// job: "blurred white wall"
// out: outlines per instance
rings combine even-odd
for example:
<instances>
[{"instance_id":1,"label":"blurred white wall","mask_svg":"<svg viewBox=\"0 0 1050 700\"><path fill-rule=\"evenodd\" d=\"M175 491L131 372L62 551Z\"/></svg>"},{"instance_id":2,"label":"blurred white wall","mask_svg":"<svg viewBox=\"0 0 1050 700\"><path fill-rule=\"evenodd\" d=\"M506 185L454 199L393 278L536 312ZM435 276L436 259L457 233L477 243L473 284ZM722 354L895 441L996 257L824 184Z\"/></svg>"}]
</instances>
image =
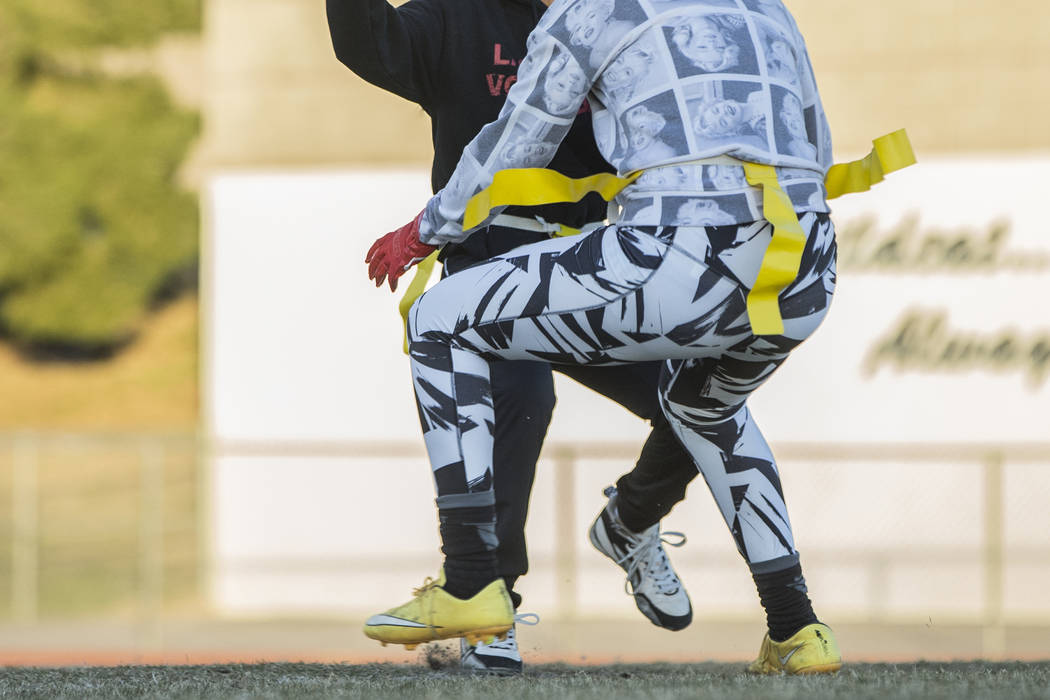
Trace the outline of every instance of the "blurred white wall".
<instances>
[{"instance_id":1,"label":"blurred white wall","mask_svg":"<svg viewBox=\"0 0 1050 700\"><path fill-rule=\"evenodd\" d=\"M893 176L871 193L838 200L834 215L842 236L840 287L827 323L752 400L753 411L772 443L867 445L871 458L844 460L810 459L794 448L781 463L788 499L814 595L834 612L853 616L980 615L988 592L982 568L986 509L985 477L976 444L1046 443L1050 437L1050 242L1041 206L1049 157L931 159ZM204 410L211 453L212 589L214 605L227 614L366 612L393 602L438 565L432 485L422 450L394 296L367 281L362 257L374 238L410 219L430 194L425 171L371 171L217 173L208 186L203 291ZM522 584L532 607L549 612L556 603L553 558L575 537L579 612L585 615L636 615L614 567L589 550L584 532L602 503L601 490L632 463L625 459L581 461L572 480L575 523L560 530L554 470L549 460L540 465L529 528L534 571ZM1005 464L1005 546L1018 555L1005 561L1005 606L1009 614L1050 618L1040 582L1050 577L1050 462ZM700 614L754 615L757 608L750 581L700 480L665 526L689 533L690 545L674 554ZM647 427L618 407L567 381L561 381L550 441L642 442ZM918 462L880 458L877 445L894 443L974 444L974 452ZM403 455L352 454L348 443L379 440L405 442ZM943 330L890 344L910 316L924 324L943 315Z\"/></svg>"}]
</instances>

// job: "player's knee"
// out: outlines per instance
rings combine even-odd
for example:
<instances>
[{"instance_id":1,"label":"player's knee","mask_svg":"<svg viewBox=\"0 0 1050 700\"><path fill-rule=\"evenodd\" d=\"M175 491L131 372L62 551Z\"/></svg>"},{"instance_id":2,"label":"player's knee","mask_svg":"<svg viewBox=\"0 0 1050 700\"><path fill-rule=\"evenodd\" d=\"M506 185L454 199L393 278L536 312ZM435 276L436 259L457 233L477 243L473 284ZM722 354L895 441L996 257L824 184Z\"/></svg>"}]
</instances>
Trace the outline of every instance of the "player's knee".
<instances>
[{"instance_id":1,"label":"player's knee","mask_svg":"<svg viewBox=\"0 0 1050 700\"><path fill-rule=\"evenodd\" d=\"M493 391L498 413L506 420L525 421L538 426L542 425L544 431L551 420L556 401L550 366L542 363L512 361L494 363L490 367Z\"/></svg>"},{"instance_id":2,"label":"player's knee","mask_svg":"<svg viewBox=\"0 0 1050 700\"><path fill-rule=\"evenodd\" d=\"M532 408L532 418L538 424L547 425L551 422L556 402L556 398L553 390L543 392L538 392L531 397L530 404Z\"/></svg>"},{"instance_id":3,"label":"player's knee","mask_svg":"<svg viewBox=\"0 0 1050 700\"><path fill-rule=\"evenodd\" d=\"M530 407L536 418L545 422L550 422L556 402L556 398L552 383L538 382L530 383L523 393L523 397Z\"/></svg>"},{"instance_id":4,"label":"player's knee","mask_svg":"<svg viewBox=\"0 0 1050 700\"><path fill-rule=\"evenodd\" d=\"M665 416L685 424L700 427L708 427L720 425L732 421L743 408L744 403L728 404L716 399L703 397L699 397L688 405L664 400L660 402Z\"/></svg>"}]
</instances>

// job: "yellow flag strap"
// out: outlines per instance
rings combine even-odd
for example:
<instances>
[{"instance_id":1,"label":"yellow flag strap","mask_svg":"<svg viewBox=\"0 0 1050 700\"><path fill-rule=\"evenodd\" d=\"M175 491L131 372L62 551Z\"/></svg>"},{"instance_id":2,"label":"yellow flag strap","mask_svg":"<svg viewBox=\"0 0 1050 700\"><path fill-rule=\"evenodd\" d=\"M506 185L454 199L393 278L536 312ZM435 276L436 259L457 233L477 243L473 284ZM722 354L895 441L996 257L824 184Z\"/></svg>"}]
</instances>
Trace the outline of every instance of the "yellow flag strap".
<instances>
[{"instance_id":1,"label":"yellow flag strap","mask_svg":"<svg viewBox=\"0 0 1050 700\"><path fill-rule=\"evenodd\" d=\"M424 292L437 262L438 252L435 251L422 260L417 266L412 280L406 289L402 298L399 302L398 307L404 326L403 343L403 352L408 355L407 324L407 316L413 304Z\"/></svg>"},{"instance_id":2,"label":"yellow flag strap","mask_svg":"<svg viewBox=\"0 0 1050 700\"><path fill-rule=\"evenodd\" d=\"M779 309L779 295L797 276L805 243L805 237L790 199L780 186L773 166L742 162L749 185L763 188L764 217L774 226L773 237L764 256L755 285L747 297L747 308L753 331L756 335L783 334L783 322ZM597 192L608 202L640 176L640 172L624 177L603 173L579 179L573 179L549 169L524 168L503 170L496 173L490 186L470 199L464 215L463 229L471 229L483 222L493 209L502 206L531 206L578 201L589 193ZM832 166L824 179L829 199L865 191L883 180L885 175L916 163L916 158L906 131L902 129L874 140L872 151L862 159ZM398 307L404 320L415 301L424 291L434 266L436 253L421 262ZM571 235L572 230L564 230L560 235Z\"/></svg>"},{"instance_id":3,"label":"yellow flag strap","mask_svg":"<svg viewBox=\"0 0 1050 700\"><path fill-rule=\"evenodd\" d=\"M792 203L779 184L775 170L772 166L744 163L745 174L750 185L763 188L764 218L773 225L773 235L762 261L757 279L747 298L748 315L754 335L778 335L784 332L783 320L779 309L779 296L797 277L805 244L805 236ZM866 191L884 179L884 175L914 164L916 160L907 132L902 129L873 141L874 149L863 159L833 166L829 169L825 181L829 200L847 194Z\"/></svg>"},{"instance_id":4,"label":"yellow flag strap","mask_svg":"<svg viewBox=\"0 0 1050 700\"><path fill-rule=\"evenodd\" d=\"M578 235L583 231L582 229L570 227L565 225L562 225L557 232L552 233L552 237L558 238L559 237L568 237Z\"/></svg>"},{"instance_id":5,"label":"yellow flag strap","mask_svg":"<svg viewBox=\"0 0 1050 700\"><path fill-rule=\"evenodd\" d=\"M592 192L596 192L608 201L639 177L641 173L622 178L610 173L602 173L579 179L573 179L553 170L538 168L505 169L496 173L490 186L473 196L467 204L463 221L464 230L472 229L484 221L494 208L502 206L537 206L556 203L575 202Z\"/></svg>"},{"instance_id":6,"label":"yellow flag strap","mask_svg":"<svg viewBox=\"0 0 1050 700\"><path fill-rule=\"evenodd\" d=\"M785 332L779 306L779 295L797 276L806 242L806 236L802 229L790 198L779 185L775 168L771 166L745 162L743 166L749 184L763 189L764 218L773 225L772 238L765 252L756 281L747 297L747 308L752 331L756 335L779 335Z\"/></svg>"},{"instance_id":7,"label":"yellow flag strap","mask_svg":"<svg viewBox=\"0 0 1050 700\"><path fill-rule=\"evenodd\" d=\"M884 179L884 175L915 164L916 158L906 131L902 129L872 141L875 148L863 159L832 166L826 175L825 184L830 200L846 194L866 191Z\"/></svg>"}]
</instances>

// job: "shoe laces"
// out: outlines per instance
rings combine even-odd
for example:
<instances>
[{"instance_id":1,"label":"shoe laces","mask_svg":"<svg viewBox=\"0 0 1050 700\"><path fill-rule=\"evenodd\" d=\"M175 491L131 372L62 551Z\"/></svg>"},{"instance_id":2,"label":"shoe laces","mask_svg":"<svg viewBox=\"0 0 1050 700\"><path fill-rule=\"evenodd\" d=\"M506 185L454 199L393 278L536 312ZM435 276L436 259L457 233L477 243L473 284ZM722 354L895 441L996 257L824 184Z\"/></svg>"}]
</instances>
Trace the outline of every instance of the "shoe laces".
<instances>
[{"instance_id":1,"label":"shoe laces","mask_svg":"<svg viewBox=\"0 0 1050 700\"><path fill-rule=\"evenodd\" d=\"M418 598L431 589L437 587L438 580L428 575L424 580L424 581L422 586L413 589L413 596Z\"/></svg>"},{"instance_id":2,"label":"shoe laces","mask_svg":"<svg viewBox=\"0 0 1050 700\"><path fill-rule=\"evenodd\" d=\"M521 613L519 614L515 614L514 619L515 624L522 624L528 626L535 626L539 624L541 620L540 616L535 613Z\"/></svg>"},{"instance_id":3,"label":"shoe laces","mask_svg":"<svg viewBox=\"0 0 1050 700\"><path fill-rule=\"evenodd\" d=\"M626 553L616 562L625 568L627 575L624 586L625 593L632 596L634 592L633 580L637 576L646 575L654 584L659 592L665 594L674 594L680 587L680 583L663 548L665 544L676 548L684 545L688 540L683 532L671 531L660 532L655 526L650 532L639 535L622 528L628 542Z\"/></svg>"},{"instance_id":4,"label":"shoe laces","mask_svg":"<svg viewBox=\"0 0 1050 700\"><path fill-rule=\"evenodd\" d=\"M523 613L514 615L514 625L509 629L504 639L496 639L493 643L485 645L488 649L513 650L517 648L516 635L516 624L522 624L528 626L534 626L539 624L540 620L540 616L535 613Z\"/></svg>"}]
</instances>

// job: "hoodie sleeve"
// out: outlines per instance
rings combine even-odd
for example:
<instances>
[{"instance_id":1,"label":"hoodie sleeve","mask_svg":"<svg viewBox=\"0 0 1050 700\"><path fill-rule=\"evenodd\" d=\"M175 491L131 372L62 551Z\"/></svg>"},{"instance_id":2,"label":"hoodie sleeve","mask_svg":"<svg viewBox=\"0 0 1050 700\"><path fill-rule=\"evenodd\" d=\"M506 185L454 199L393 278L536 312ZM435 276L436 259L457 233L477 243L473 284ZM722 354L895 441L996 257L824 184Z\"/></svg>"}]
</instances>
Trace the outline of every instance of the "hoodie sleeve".
<instances>
[{"instance_id":1,"label":"hoodie sleeve","mask_svg":"<svg viewBox=\"0 0 1050 700\"><path fill-rule=\"evenodd\" d=\"M425 107L432 102L436 87L432 67L439 65L442 48L441 40L445 33L444 17L437 3L430 0L413 0L395 9L384 0L327 0L327 15L331 38L337 58L359 77L379 87Z\"/></svg>"},{"instance_id":2,"label":"hoodie sleeve","mask_svg":"<svg viewBox=\"0 0 1050 700\"><path fill-rule=\"evenodd\" d=\"M463 231L462 223L467 204L471 197L491 184L495 173L503 169L544 167L552 160L559 145L568 132L594 81L600 61L579 60L572 47L565 9L571 10L580 0L555 3L528 38L527 55L519 67L517 79L497 120L485 126L466 148L448 185L430 200L421 223L420 238L425 244L438 245L465 240L472 231L483 227L503 209L494 209L486 220L470 231Z\"/></svg>"},{"instance_id":3,"label":"hoodie sleeve","mask_svg":"<svg viewBox=\"0 0 1050 700\"><path fill-rule=\"evenodd\" d=\"M815 117L814 133L809 133L809 141L817 150L816 159L825 173L833 165L832 140L831 131L816 83L815 75L805 40L794 19L790 18L798 55L797 73L800 77L802 107L807 110L812 109Z\"/></svg>"}]
</instances>

